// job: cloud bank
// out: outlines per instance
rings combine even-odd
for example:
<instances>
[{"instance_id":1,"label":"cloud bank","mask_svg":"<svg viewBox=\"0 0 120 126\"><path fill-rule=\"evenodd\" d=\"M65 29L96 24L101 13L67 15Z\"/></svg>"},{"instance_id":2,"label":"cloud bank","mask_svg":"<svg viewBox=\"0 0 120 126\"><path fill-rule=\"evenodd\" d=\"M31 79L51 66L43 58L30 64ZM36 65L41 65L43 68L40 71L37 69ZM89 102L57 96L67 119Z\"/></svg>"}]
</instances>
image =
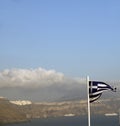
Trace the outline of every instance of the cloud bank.
<instances>
[{"instance_id":1,"label":"cloud bank","mask_svg":"<svg viewBox=\"0 0 120 126\"><path fill-rule=\"evenodd\" d=\"M35 69L6 69L2 71L0 71L0 96L6 97L9 99L27 99L35 101L60 101L71 100L82 99L87 97L86 80L85 78L74 78L66 77L63 73L57 72L54 70L47 70L43 68L39 68ZM120 96L119 94L118 92L118 96Z\"/></svg>"},{"instance_id":2,"label":"cloud bank","mask_svg":"<svg viewBox=\"0 0 120 126\"><path fill-rule=\"evenodd\" d=\"M2 71L0 71L0 96L6 97L9 99L27 99L35 101L63 101L67 99L71 99L78 98L82 97L84 93L84 88L86 84L84 83L84 79L67 77L62 73L58 72L54 70L47 70L43 68L31 69L20 69L16 68L18 69L6 69ZM80 85L83 84L85 85Z\"/></svg>"},{"instance_id":3,"label":"cloud bank","mask_svg":"<svg viewBox=\"0 0 120 126\"><path fill-rule=\"evenodd\" d=\"M36 69L7 69L0 72L0 88L3 87L26 87L30 88L41 87L45 87L55 84L61 84L65 82L66 81L65 77L63 73L57 72L54 70L47 70L42 68L38 68Z\"/></svg>"}]
</instances>

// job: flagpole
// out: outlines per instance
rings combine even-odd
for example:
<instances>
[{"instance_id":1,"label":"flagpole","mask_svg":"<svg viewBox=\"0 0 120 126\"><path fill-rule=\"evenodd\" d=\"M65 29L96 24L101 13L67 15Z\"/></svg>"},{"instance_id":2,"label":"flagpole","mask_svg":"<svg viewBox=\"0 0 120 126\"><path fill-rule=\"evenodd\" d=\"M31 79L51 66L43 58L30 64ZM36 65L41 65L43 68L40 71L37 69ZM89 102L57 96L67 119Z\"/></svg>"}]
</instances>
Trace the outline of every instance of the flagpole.
<instances>
[{"instance_id":1,"label":"flagpole","mask_svg":"<svg viewBox=\"0 0 120 126\"><path fill-rule=\"evenodd\" d=\"M87 92L88 102L87 100L88 104L88 126L90 126L90 122L91 124L90 119L90 106L89 93L89 77L88 75L86 79L87 87Z\"/></svg>"}]
</instances>

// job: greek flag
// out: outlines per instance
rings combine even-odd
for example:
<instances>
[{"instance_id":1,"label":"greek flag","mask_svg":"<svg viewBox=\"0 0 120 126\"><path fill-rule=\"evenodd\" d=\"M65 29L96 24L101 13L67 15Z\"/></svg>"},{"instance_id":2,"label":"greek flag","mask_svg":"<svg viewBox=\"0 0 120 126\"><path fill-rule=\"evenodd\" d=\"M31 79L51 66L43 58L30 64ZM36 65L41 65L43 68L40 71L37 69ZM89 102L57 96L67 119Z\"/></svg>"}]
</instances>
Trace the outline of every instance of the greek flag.
<instances>
[{"instance_id":1,"label":"greek flag","mask_svg":"<svg viewBox=\"0 0 120 126\"><path fill-rule=\"evenodd\" d=\"M89 94L90 102L93 102L99 98L100 98L103 92L103 91L110 90L115 92L116 90L116 88L113 88L109 85L103 82L95 81L89 81Z\"/></svg>"}]
</instances>

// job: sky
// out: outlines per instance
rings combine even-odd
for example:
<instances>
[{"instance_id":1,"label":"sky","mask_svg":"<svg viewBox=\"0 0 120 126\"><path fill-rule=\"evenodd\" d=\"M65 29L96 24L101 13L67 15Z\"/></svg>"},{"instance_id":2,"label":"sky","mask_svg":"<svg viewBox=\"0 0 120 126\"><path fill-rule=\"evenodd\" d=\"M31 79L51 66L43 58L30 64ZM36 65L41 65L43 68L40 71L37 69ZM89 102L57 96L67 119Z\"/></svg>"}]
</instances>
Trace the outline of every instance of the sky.
<instances>
[{"instance_id":1,"label":"sky","mask_svg":"<svg viewBox=\"0 0 120 126\"><path fill-rule=\"evenodd\" d=\"M67 0L63 0L59 1L54 0L48 1L50 0L19 0L0 0L0 57L1 61L0 70L15 68L36 68L41 67L47 69L54 69L59 72L61 72L68 76L84 76L88 75L96 79L119 79L120 71L120 66L119 68L120 61L119 56L120 52L119 47L120 49L120 16L119 14L120 10L119 6L120 2L119 0L114 1L110 0L92 1Z\"/></svg>"},{"instance_id":2,"label":"sky","mask_svg":"<svg viewBox=\"0 0 120 126\"><path fill-rule=\"evenodd\" d=\"M99 1L93 0L90 1L86 0L83 1L79 0L17 0L0 0L0 79L3 84L1 87L12 84L5 83L11 81L8 79L17 83L18 81L23 82L25 78L30 79L32 76L41 79L37 75L41 76L42 75L46 77L42 80L50 79L56 83L56 77L58 78L62 76L70 78L80 78L85 77L89 75L91 79L100 80L119 80L120 74L120 60L119 56L120 52L120 6L120 0L103 0ZM32 78L31 81L36 80Z\"/></svg>"}]
</instances>

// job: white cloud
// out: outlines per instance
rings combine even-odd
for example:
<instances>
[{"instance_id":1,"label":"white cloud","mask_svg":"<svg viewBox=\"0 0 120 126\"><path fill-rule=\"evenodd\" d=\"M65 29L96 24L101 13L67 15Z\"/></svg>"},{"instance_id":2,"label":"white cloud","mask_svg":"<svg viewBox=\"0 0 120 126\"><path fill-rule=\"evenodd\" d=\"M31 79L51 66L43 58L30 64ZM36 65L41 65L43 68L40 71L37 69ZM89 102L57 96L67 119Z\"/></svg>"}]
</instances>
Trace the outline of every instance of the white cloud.
<instances>
[{"instance_id":1,"label":"white cloud","mask_svg":"<svg viewBox=\"0 0 120 126\"><path fill-rule=\"evenodd\" d=\"M37 68L39 69L7 69L0 72L0 87L26 87L30 88L39 87L44 87L59 83L60 85L60 83L64 83L65 79L64 74L62 73L57 72L54 70L48 70L41 68Z\"/></svg>"}]
</instances>

